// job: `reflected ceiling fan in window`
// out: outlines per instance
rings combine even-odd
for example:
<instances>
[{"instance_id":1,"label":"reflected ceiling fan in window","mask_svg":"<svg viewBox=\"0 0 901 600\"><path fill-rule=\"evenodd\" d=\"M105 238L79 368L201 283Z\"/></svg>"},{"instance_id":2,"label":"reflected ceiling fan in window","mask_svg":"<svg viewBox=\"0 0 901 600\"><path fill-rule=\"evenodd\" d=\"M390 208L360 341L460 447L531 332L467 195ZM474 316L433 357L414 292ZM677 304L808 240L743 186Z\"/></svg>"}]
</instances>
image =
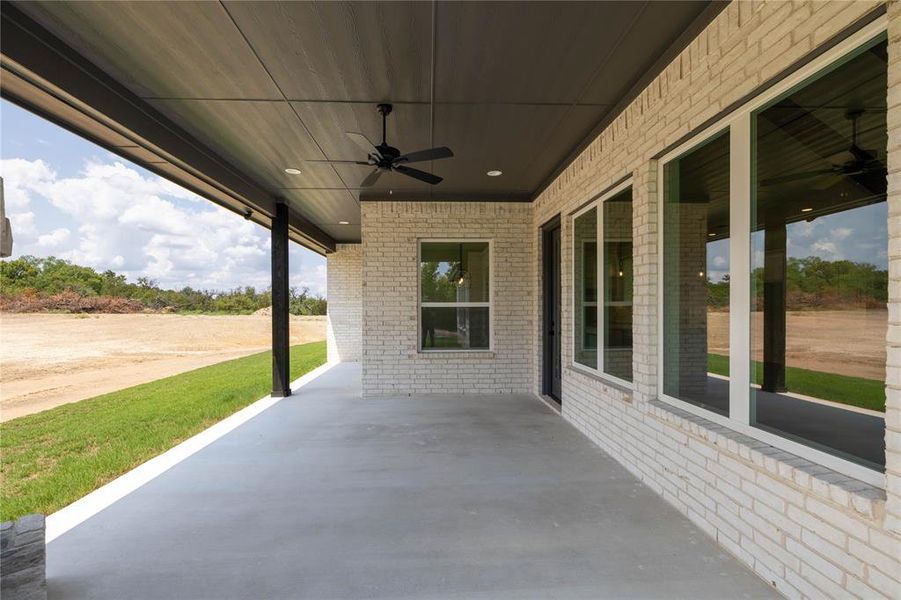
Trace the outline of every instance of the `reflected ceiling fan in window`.
<instances>
[{"instance_id":1,"label":"reflected ceiling fan in window","mask_svg":"<svg viewBox=\"0 0 901 600\"><path fill-rule=\"evenodd\" d=\"M858 133L858 121L863 114L865 110L855 110L847 113L847 117L852 123L852 142L847 151L840 154L850 154L850 159L842 163L834 164L829 168L802 172L766 179L760 182L762 186L770 186L829 175L853 176L874 174L886 171L886 165L877 157L876 153L861 148L857 143Z\"/></svg>"},{"instance_id":2,"label":"reflected ceiling fan in window","mask_svg":"<svg viewBox=\"0 0 901 600\"><path fill-rule=\"evenodd\" d=\"M393 171L433 185L440 183L444 178L405 165L411 163L435 160L453 157L453 153L448 147L439 147L403 154L398 149L387 144L386 139L386 123L388 115L392 112L392 104L378 104L377 109L382 118L382 143L376 146L361 133L346 132L346 135L361 149L367 154L367 159L363 161L331 160L308 162L323 162L331 164L353 164L375 166L374 170L359 183L361 188L373 187L383 173Z\"/></svg>"}]
</instances>

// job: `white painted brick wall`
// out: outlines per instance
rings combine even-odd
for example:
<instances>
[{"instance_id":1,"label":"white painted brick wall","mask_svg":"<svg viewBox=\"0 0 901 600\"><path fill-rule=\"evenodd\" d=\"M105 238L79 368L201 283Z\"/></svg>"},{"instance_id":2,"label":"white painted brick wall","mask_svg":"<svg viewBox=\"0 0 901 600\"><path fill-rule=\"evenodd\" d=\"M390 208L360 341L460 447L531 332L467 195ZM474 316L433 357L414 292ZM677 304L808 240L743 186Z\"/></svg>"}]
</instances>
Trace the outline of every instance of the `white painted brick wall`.
<instances>
[{"instance_id":1,"label":"white painted brick wall","mask_svg":"<svg viewBox=\"0 0 901 600\"><path fill-rule=\"evenodd\" d=\"M531 205L519 203L364 202L362 206L363 272L363 395L368 396L417 393L528 393L531 389L533 361L531 344L534 268ZM492 239L492 308L493 350L489 352L461 353L421 353L418 348L418 282L417 243L421 238L462 238Z\"/></svg>"},{"instance_id":2,"label":"white painted brick wall","mask_svg":"<svg viewBox=\"0 0 901 600\"><path fill-rule=\"evenodd\" d=\"M889 102L890 322L888 336L887 493L655 400L658 382L658 198L657 165L653 156L878 6L878 2L733 2L714 21L542 194L534 204L533 237L541 224L557 214L563 214L563 416L716 539L720 544L789 597L901 597L901 368L901 3L889 3ZM633 175L634 275L634 391L629 393L567 367L572 358L572 223L567 214L629 173ZM540 269L535 269L533 320L540 314ZM533 329L533 363L541 365L540 328ZM538 392L540 372L533 369L533 391Z\"/></svg>"},{"instance_id":3,"label":"white painted brick wall","mask_svg":"<svg viewBox=\"0 0 901 600\"><path fill-rule=\"evenodd\" d=\"M563 272L563 416L737 557L789 597L901 598L901 303L901 3L888 2L889 34L889 296L886 490L877 489L657 401L658 193L656 154L883 3L869 1L732 2L531 205L459 203L363 203L364 395L442 392L537 392L540 388L540 225L562 213ZM572 358L572 224L568 213L627 174L633 175L634 279L634 391L628 392L567 367ZM416 301L416 238L461 236L495 238L495 354L426 356L417 352Z\"/></svg>"},{"instance_id":4,"label":"white painted brick wall","mask_svg":"<svg viewBox=\"0 0 901 600\"><path fill-rule=\"evenodd\" d=\"M327 285L328 307L327 332L328 361L358 362L361 358L362 338L362 244L338 244L335 252L327 255Z\"/></svg>"}]
</instances>

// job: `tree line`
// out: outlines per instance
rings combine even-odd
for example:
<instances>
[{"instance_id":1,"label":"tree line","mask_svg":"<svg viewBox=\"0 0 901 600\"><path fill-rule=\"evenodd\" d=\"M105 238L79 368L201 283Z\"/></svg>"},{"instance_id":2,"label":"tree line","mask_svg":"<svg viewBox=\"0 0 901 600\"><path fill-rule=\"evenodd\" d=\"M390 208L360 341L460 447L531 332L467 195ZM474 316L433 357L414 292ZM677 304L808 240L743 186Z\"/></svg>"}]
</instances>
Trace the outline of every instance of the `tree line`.
<instances>
[{"instance_id":1,"label":"tree line","mask_svg":"<svg viewBox=\"0 0 901 600\"><path fill-rule=\"evenodd\" d=\"M258 290L251 286L241 287L225 291L195 289L187 286L179 290L163 289L152 279L142 277L133 283L127 281L126 277L111 270L101 272L54 257L43 258L25 256L20 258L0 262L0 298L4 309L25 312L41 310L64 310L78 312L135 312L141 310L187 313L249 314L271 305L271 290ZM310 292L308 288L291 287L289 299L289 311L295 315L325 315L327 306L326 299Z\"/></svg>"},{"instance_id":2,"label":"tree line","mask_svg":"<svg viewBox=\"0 0 901 600\"><path fill-rule=\"evenodd\" d=\"M800 258L788 258L786 262L786 310L867 308L873 309L886 307L888 295L888 271L879 269L874 264L844 260L830 261L814 256ZM727 275L717 282L708 280L708 306L715 308L727 308L729 304L729 279ZM757 310L762 310L764 287L764 268L758 267L752 271L751 289L757 305Z\"/></svg>"}]
</instances>

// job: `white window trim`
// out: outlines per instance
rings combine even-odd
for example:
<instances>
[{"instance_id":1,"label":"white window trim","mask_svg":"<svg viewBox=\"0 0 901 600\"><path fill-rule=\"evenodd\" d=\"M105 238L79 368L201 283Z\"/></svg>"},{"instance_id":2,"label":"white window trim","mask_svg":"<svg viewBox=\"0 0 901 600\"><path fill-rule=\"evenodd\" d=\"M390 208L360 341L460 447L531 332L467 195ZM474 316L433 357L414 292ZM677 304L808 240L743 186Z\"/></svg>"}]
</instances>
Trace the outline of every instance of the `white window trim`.
<instances>
[{"instance_id":1,"label":"white window trim","mask_svg":"<svg viewBox=\"0 0 901 600\"><path fill-rule=\"evenodd\" d=\"M494 311L495 283L495 274L493 240L486 238L419 238L417 242L416 267L417 277L417 288L416 292L417 302L417 336L416 345L418 353L427 354L456 354L489 353L494 352L495 342ZM487 302L422 302L421 273L421 251L423 243L487 243L489 255L489 297ZM435 348L427 349L422 347L422 323L421 319L423 307L445 307L462 308L487 307L489 311L489 346L485 348Z\"/></svg>"},{"instance_id":2,"label":"white window trim","mask_svg":"<svg viewBox=\"0 0 901 600\"><path fill-rule=\"evenodd\" d=\"M596 197L587 204L571 215L570 220L571 228L574 233L576 219L596 208L597 223L596 232L596 247L598 255L596 263L597 300L593 303L583 302L583 306L594 304L596 313L597 333L597 368L592 368L576 361L576 341L584 333L575 331L576 294L572 293L572 304L571 308L573 333L573 344L570 362L570 367L575 370L583 372L601 380L629 389L634 389L634 383L610 374L603 370L604 357L603 340L603 300L605 292L603 277L603 262L600 254L603 248L603 203L633 186L632 177L628 177L613 188ZM575 255L577 244L571 243L573 267L570 271L570 290L576 290ZM579 282L579 295L583 293L581 282ZM633 291L633 312L634 310L634 289ZM581 251L585 246L580 246Z\"/></svg>"},{"instance_id":3,"label":"white window trim","mask_svg":"<svg viewBox=\"0 0 901 600\"><path fill-rule=\"evenodd\" d=\"M658 398L662 401L843 474L885 489L885 474L830 453L750 425L750 282L751 132L752 113L830 66L887 31L887 15L883 15L786 78L660 158L658 164L658 332ZM724 132L730 132L730 352L729 418L663 393L664 328L663 319L663 249L664 171L666 164Z\"/></svg>"}]
</instances>

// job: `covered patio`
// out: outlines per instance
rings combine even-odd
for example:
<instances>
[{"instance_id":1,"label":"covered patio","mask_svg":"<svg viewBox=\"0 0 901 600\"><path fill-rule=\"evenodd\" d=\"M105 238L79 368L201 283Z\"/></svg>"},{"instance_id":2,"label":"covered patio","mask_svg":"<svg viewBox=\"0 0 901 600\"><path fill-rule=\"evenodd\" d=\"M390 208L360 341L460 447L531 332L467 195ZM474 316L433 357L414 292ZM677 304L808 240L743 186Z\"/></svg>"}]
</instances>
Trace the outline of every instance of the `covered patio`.
<instances>
[{"instance_id":1,"label":"covered patio","mask_svg":"<svg viewBox=\"0 0 901 600\"><path fill-rule=\"evenodd\" d=\"M757 597L778 591L791 598L901 597L901 249L901 2L894 0L799 2L225 2L168 3L2 2L2 96L272 231L272 407L49 543L48 588L56 597L461 597ZM327 257L329 372L293 391L288 380L288 247L292 241ZM799 313L821 315L817 342L793 326Z\"/></svg>"},{"instance_id":2,"label":"covered patio","mask_svg":"<svg viewBox=\"0 0 901 600\"><path fill-rule=\"evenodd\" d=\"M362 401L359 365L342 362L236 429L48 544L48 590L50 598L566 598L633 597L752 598L775 597L775 592L708 538L703 532L536 398L524 395L399 397Z\"/></svg>"}]
</instances>

